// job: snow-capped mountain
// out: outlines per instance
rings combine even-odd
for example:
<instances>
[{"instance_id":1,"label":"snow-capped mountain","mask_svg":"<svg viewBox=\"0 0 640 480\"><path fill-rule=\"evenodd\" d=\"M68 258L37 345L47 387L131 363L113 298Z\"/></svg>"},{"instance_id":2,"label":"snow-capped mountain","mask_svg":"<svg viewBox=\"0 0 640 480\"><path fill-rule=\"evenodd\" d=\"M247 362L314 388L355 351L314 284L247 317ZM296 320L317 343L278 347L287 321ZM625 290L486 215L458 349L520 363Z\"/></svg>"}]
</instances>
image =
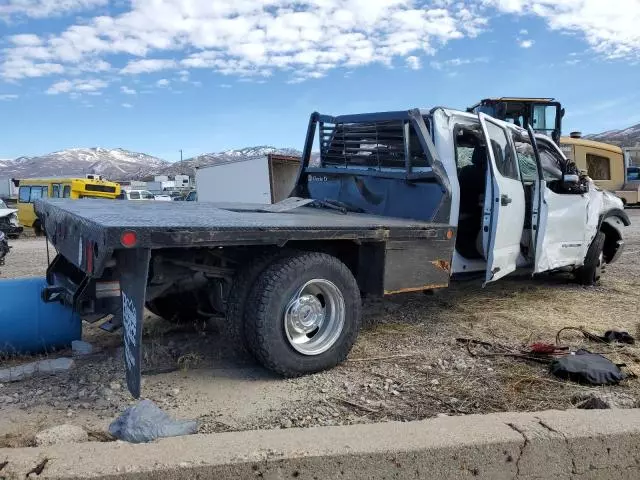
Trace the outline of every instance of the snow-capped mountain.
<instances>
[{"instance_id":1,"label":"snow-capped mountain","mask_svg":"<svg viewBox=\"0 0 640 480\"><path fill-rule=\"evenodd\" d=\"M152 175L167 166L170 162L142 153L132 152L119 148L115 149L95 148L74 148L34 157L21 157L11 160L0 160L0 177L28 178L42 177L80 176L90 173L100 174L106 178L114 180L136 178Z\"/></svg>"},{"instance_id":2,"label":"snow-capped mountain","mask_svg":"<svg viewBox=\"0 0 640 480\"><path fill-rule=\"evenodd\" d=\"M222 151L222 152L204 154L171 164L163 169L162 173L166 175L184 174L195 175L195 168L210 165L232 161L237 161L265 156L269 154L276 154L292 156L300 156L301 152L297 150L289 148L278 148L271 146L255 146L238 149Z\"/></svg>"},{"instance_id":3,"label":"snow-capped mountain","mask_svg":"<svg viewBox=\"0 0 640 480\"><path fill-rule=\"evenodd\" d=\"M640 146L640 124L638 124L628 128L619 130L612 130L596 134L586 136L585 138L592 140L613 144L625 147L631 147Z\"/></svg>"},{"instance_id":4,"label":"snow-capped mountain","mask_svg":"<svg viewBox=\"0 0 640 480\"><path fill-rule=\"evenodd\" d=\"M231 161L237 161L264 156L275 153L283 155L300 156L301 152L295 149L266 146L257 146L204 154L179 162L172 163L146 154L133 152L122 149L88 148L74 148L34 157L21 157L11 160L0 159L0 178L19 178L81 176L90 173L102 174L106 179L119 180L148 179L157 174L170 175L183 174L194 175L196 167Z\"/></svg>"}]
</instances>

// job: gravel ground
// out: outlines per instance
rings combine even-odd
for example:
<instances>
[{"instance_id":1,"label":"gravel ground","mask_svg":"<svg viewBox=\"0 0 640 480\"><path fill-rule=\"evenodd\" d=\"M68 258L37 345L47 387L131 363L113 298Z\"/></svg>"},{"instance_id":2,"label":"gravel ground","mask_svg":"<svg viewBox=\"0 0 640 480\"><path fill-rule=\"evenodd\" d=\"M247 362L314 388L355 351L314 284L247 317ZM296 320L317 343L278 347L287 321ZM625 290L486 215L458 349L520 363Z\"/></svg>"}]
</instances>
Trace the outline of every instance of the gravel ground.
<instances>
[{"instance_id":1,"label":"gravel ground","mask_svg":"<svg viewBox=\"0 0 640 480\"><path fill-rule=\"evenodd\" d=\"M199 419L201 432L346 424L393 420L406 421L436 416L503 411L524 411L573 408L577 397L590 394L609 395L621 405L633 407L640 396L639 382L633 378L616 387L592 388L558 380L549 374L545 365L503 355L487 355L488 349L469 349L456 338L471 338L516 349L537 341L555 342L556 331L566 326L580 326L599 333L611 328L621 328L638 337L637 313L640 306L637 293L640 282L640 211L629 211L633 224L626 232L627 249L619 262L608 267L600 286L585 288L573 283L570 276L560 275L504 279L484 289L476 282L459 283L430 295L412 294L365 302L365 326L348 362L330 371L289 381L278 378L256 365L253 360L230 350L214 325L176 327L150 315L145 323L143 395L177 417ZM98 439L110 423L132 401L124 386L120 337L87 325L83 337L97 348L93 355L77 360L72 371L54 376L0 385L0 445L29 445L37 430L69 422L84 427ZM0 278L43 275L46 267L46 249L43 239L27 239L11 242L14 247ZM604 353L616 363L624 363L640 373L640 347L615 348L586 342L580 334L568 332L561 337L565 344ZM1 362L6 366L32 359L13 359Z\"/></svg>"}]
</instances>

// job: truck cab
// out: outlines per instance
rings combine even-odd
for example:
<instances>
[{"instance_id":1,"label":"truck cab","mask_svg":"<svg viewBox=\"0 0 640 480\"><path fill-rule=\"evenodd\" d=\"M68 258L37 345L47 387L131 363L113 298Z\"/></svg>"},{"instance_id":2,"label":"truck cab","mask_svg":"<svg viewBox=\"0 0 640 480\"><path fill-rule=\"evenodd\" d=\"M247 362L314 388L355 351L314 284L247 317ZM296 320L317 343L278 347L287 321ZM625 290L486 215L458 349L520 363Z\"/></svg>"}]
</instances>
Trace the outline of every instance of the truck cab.
<instances>
[{"instance_id":1,"label":"truck cab","mask_svg":"<svg viewBox=\"0 0 640 480\"><path fill-rule=\"evenodd\" d=\"M597 283L603 264L617 259L622 247L622 227L629 223L621 201L611 194L601 191L566 158L545 129L537 133L530 120L522 121L528 128L518 127L518 122L499 120L481 112L475 113L437 108L430 111L416 110L412 117L418 120L393 123L393 113L338 117L317 117L320 145L320 165L306 165L303 171L301 195L317 199L330 198L366 213L434 221L443 221L458 228L450 268L451 277L484 272L485 285L524 268L534 273L563 269L573 270L582 283ZM538 105L532 101L530 110L533 115ZM539 104L554 109L553 101ZM420 132L419 123L424 123L424 132Z\"/></svg>"},{"instance_id":2,"label":"truck cab","mask_svg":"<svg viewBox=\"0 0 640 480\"><path fill-rule=\"evenodd\" d=\"M453 185L451 221L459 226L452 268L453 275L484 268L487 284L520 269L528 269L535 273L561 269L574 270L580 282L589 284L598 282L603 265L616 259L622 248L622 227L630 222L622 210L622 202L613 195L598 189L588 177L582 176L574 164L565 157L555 142L545 134L536 133L530 124L528 130L509 122L501 121L482 113L468 116L459 112L437 109L432 114L434 123L442 132L436 138L436 148L444 159L455 159L445 163Z\"/></svg>"}]
</instances>

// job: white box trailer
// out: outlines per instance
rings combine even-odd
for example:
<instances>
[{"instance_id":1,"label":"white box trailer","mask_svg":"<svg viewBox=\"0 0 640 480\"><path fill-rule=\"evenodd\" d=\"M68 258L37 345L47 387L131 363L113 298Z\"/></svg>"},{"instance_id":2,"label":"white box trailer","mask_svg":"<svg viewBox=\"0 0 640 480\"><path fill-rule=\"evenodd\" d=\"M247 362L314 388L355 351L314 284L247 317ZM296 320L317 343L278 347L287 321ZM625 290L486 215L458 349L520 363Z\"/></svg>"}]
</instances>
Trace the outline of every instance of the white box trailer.
<instances>
[{"instance_id":1,"label":"white box trailer","mask_svg":"<svg viewBox=\"0 0 640 480\"><path fill-rule=\"evenodd\" d=\"M266 204L276 203L288 197L294 187L300 163L300 158L272 154L267 156L220 163L196 169L196 187L198 202L240 202Z\"/></svg>"},{"instance_id":2,"label":"white box trailer","mask_svg":"<svg viewBox=\"0 0 640 480\"><path fill-rule=\"evenodd\" d=\"M13 182L11 178L0 178L0 199L7 200L12 199L17 197L18 193L18 188Z\"/></svg>"}]
</instances>

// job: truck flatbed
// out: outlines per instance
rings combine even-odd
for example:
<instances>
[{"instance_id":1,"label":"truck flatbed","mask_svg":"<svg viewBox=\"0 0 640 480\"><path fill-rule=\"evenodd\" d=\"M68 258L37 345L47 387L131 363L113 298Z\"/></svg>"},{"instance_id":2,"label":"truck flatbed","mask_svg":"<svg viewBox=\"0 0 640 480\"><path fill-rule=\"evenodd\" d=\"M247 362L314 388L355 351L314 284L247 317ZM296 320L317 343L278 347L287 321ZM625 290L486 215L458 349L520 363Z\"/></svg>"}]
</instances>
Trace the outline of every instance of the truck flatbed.
<instances>
[{"instance_id":1,"label":"truck flatbed","mask_svg":"<svg viewBox=\"0 0 640 480\"><path fill-rule=\"evenodd\" d=\"M308 240L310 232L316 238L356 237L370 240L398 237L432 237L434 228L448 228L448 225L350 212L346 214L327 208L302 207L279 213L260 211L266 205L225 203L221 204L190 202L141 202L129 201L48 199L37 203L36 210L41 217L52 242L56 244L56 228L66 224L84 227L82 233L92 237L104 236L105 246L109 246L109 239L119 238L124 231L134 230L138 236L138 247L151 248L236 241L250 239L253 233L260 233L260 244L265 242L265 232L270 232L272 240L279 240L285 235L290 239L303 238Z\"/></svg>"},{"instance_id":2,"label":"truck flatbed","mask_svg":"<svg viewBox=\"0 0 640 480\"><path fill-rule=\"evenodd\" d=\"M279 213L261 211L269 206L255 204L134 201L48 199L37 202L35 207L50 241L59 253L90 276L99 276L115 250L124 249L123 235L128 232L135 233L135 244L125 246L148 250L243 245L275 245L281 247L292 241L347 240L359 242L386 242L388 246L399 245L407 241L426 241L425 247L433 248L439 258L447 258L446 249L454 236L450 225L351 212L345 213L328 208L302 207ZM87 248L91 248L91 257L87 253Z\"/></svg>"}]
</instances>

